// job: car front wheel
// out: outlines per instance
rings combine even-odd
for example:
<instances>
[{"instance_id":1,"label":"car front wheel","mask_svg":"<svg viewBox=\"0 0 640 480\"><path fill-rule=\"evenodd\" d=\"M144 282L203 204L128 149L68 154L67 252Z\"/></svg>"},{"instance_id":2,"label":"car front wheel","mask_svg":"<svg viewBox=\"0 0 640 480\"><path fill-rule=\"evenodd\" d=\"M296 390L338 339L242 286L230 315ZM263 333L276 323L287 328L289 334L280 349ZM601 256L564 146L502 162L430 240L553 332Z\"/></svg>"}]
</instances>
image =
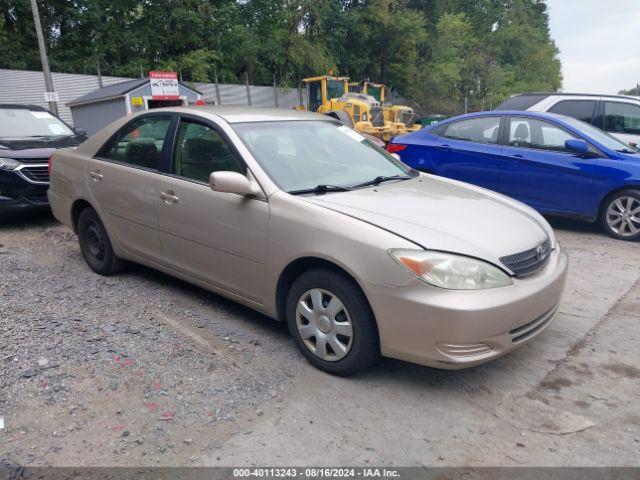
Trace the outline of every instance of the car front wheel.
<instances>
[{"instance_id":1,"label":"car front wheel","mask_svg":"<svg viewBox=\"0 0 640 480\"><path fill-rule=\"evenodd\" d=\"M373 314L366 298L361 290L351 279L334 271L322 269L313 269L303 274L295 280L289 291L287 305L287 320L289 329L298 347L310 363L326 372L338 375L350 375L370 367L379 357L379 343L377 329Z\"/></svg>"},{"instance_id":2,"label":"car front wheel","mask_svg":"<svg viewBox=\"0 0 640 480\"><path fill-rule=\"evenodd\" d=\"M640 191L632 189L628 189L616 193L607 198L604 203L601 212L600 221L605 231L611 236L615 238L630 241L636 241L640 240Z\"/></svg>"},{"instance_id":3,"label":"car front wheel","mask_svg":"<svg viewBox=\"0 0 640 480\"><path fill-rule=\"evenodd\" d=\"M93 271L102 275L111 275L116 273L123 268L124 262L116 256L105 228L96 211L92 208L88 207L83 210L78 217L77 226L77 232L82 254L86 262Z\"/></svg>"}]
</instances>

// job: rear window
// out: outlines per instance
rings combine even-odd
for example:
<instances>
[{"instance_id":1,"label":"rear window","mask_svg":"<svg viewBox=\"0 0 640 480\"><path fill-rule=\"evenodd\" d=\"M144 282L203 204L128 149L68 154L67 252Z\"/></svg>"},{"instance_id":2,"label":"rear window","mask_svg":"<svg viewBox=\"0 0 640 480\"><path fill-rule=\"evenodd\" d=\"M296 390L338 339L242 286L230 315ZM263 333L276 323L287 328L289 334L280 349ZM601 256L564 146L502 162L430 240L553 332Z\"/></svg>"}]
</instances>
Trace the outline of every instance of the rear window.
<instances>
[{"instance_id":1,"label":"rear window","mask_svg":"<svg viewBox=\"0 0 640 480\"><path fill-rule=\"evenodd\" d=\"M549 109L549 112L551 112L569 116L588 123L593 123L593 119L596 105L596 100L564 100L559 102Z\"/></svg>"},{"instance_id":2,"label":"rear window","mask_svg":"<svg viewBox=\"0 0 640 480\"><path fill-rule=\"evenodd\" d=\"M483 143L497 143L501 116L490 116L488 117L480 117L461 120L444 125L438 131L442 136L453 139Z\"/></svg>"},{"instance_id":3,"label":"rear window","mask_svg":"<svg viewBox=\"0 0 640 480\"><path fill-rule=\"evenodd\" d=\"M520 94L512 97L506 100L497 107L496 110L526 110L538 103L546 97L546 95L528 94Z\"/></svg>"}]
</instances>

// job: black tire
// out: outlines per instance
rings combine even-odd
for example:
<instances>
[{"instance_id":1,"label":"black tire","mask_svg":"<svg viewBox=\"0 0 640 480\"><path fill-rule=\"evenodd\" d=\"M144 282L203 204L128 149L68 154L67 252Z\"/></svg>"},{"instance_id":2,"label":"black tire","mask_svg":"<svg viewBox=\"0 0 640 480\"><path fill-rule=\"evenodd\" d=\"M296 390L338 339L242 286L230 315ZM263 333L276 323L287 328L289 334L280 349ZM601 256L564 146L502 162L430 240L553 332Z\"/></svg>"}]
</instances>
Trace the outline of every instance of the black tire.
<instances>
[{"instance_id":1,"label":"black tire","mask_svg":"<svg viewBox=\"0 0 640 480\"><path fill-rule=\"evenodd\" d=\"M600 211L599 220L602 227L607 234L614 238L627 241L640 241L640 213L634 215L630 215L625 208L627 204L631 205L631 211L640 207L640 190L632 189L627 189L613 193L603 201ZM637 217L639 220L632 220Z\"/></svg>"},{"instance_id":2,"label":"black tire","mask_svg":"<svg viewBox=\"0 0 640 480\"><path fill-rule=\"evenodd\" d=\"M77 223L77 230L81 251L84 258L89 267L95 272L102 275L112 275L122 270L125 266L125 262L116 256L106 230L96 211L92 207L87 207L80 213Z\"/></svg>"},{"instance_id":3,"label":"black tire","mask_svg":"<svg viewBox=\"0 0 640 480\"><path fill-rule=\"evenodd\" d=\"M378 332L373 313L363 292L351 279L339 273L326 269L312 269L299 276L293 283L288 293L287 302L287 321L290 332L296 344L302 353L311 364L322 370L335 375L346 376L362 371L372 366L380 357L380 352ZM305 294L314 289L320 289L338 298L345 308L342 315L347 315L352 326L352 334L349 348L345 356L339 360L328 361L320 358L307 346L300 333L297 322L297 309L298 303Z\"/></svg>"}]
</instances>

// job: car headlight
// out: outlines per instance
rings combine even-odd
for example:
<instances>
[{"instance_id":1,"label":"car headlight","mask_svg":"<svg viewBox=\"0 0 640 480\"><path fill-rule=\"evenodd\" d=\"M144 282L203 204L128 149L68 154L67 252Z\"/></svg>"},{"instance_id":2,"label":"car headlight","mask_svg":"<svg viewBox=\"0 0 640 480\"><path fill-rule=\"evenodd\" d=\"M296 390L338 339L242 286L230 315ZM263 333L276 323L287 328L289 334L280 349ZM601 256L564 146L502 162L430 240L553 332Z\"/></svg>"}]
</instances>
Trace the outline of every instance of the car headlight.
<instances>
[{"instance_id":1,"label":"car headlight","mask_svg":"<svg viewBox=\"0 0 640 480\"><path fill-rule=\"evenodd\" d=\"M466 290L471 290L495 288L512 284L511 278L503 271L489 263L465 256L436 251L422 250L394 250L389 251L390 255L401 265L420 279L434 286L447 289Z\"/></svg>"},{"instance_id":2,"label":"car headlight","mask_svg":"<svg viewBox=\"0 0 640 480\"><path fill-rule=\"evenodd\" d=\"M0 158L0 170L13 170L18 167L21 163L13 159L9 158Z\"/></svg>"}]
</instances>

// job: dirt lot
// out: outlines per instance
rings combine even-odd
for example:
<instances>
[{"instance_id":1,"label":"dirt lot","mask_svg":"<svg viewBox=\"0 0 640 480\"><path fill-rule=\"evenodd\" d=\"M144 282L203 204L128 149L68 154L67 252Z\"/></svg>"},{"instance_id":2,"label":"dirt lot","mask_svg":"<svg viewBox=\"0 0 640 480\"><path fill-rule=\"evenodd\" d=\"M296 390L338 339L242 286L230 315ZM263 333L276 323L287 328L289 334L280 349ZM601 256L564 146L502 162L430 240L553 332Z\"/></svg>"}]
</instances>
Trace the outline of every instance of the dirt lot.
<instances>
[{"instance_id":1,"label":"dirt lot","mask_svg":"<svg viewBox=\"0 0 640 480\"><path fill-rule=\"evenodd\" d=\"M438 466L485 465L640 465L640 258L637 245L608 239L589 225L554 221L559 239L571 256L571 274L559 317L540 338L529 345L488 365L464 371L445 372L386 359L365 375L349 379L331 377L306 364L296 350L284 326L225 299L146 268L134 266L119 276L106 278L93 274L82 260L75 236L46 215L0 224L0 414L6 426L0 430L0 464L76 466L119 465L434 465Z\"/></svg>"}]
</instances>

